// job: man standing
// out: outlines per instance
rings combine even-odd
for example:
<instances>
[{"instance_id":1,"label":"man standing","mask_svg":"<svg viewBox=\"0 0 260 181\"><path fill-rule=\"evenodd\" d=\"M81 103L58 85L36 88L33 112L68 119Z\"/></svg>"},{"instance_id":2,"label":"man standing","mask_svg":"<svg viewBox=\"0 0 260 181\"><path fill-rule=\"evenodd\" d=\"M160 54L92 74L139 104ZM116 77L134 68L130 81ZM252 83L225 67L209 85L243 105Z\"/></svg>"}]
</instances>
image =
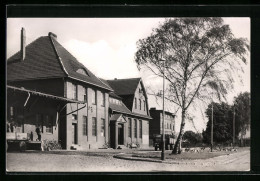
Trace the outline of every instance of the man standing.
<instances>
[{"instance_id":1,"label":"man standing","mask_svg":"<svg viewBox=\"0 0 260 181\"><path fill-rule=\"evenodd\" d=\"M37 126L36 131L38 137L37 140L40 141L41 141L41 131L39 127L38 128Z\"/></svg>"}]
</instances>

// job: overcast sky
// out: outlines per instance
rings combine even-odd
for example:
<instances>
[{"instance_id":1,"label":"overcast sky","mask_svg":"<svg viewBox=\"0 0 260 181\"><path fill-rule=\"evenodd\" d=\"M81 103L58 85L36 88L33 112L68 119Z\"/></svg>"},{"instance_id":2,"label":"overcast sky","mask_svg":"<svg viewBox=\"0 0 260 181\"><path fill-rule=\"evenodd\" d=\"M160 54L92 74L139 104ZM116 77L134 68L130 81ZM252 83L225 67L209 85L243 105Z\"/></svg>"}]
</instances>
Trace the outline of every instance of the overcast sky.
<instances>
[{"instance_id":1,"label":"overcast sky","mask_svg":"<svg viewBox=\"0 0 260 181\"><path fill-rule=\"evenodd\" d=\"M73 55L97 76L105 79L142 77L143 81L146 86L151 86L155 85L160 86L162 82L160 79L155 79L153 76L143 72L139 72L134 61L134 55L136 51L136 43L140 38L145 38L151 34L153 28L156 28L159 24L159 22L163 22L165 18L65 18L7 18L7 58L8 58L20 49L20 31L23 26L26 31L26 43L28 44L41 36L47 36L49 31L56 34L59 42ZM250 40L250 18L224 18L225 23L229 24L233 32L236 37L244 37ZM244 67L246 72L242 76L243 84L236 82L234 91L229 93L228 98L229 102L231 103L234 96L236 96L239 92L250 91L250 60L248 60L248 64ZM207 119L201 116L201 111L195 114L195 126L198 131L205 129ZM149 106L154 107L161 108L161 105L158 105L153 97L149 95ZM168 106L166 109L173 112L175 110L175 106ZM193 129L192 124L187 124L186 130ZM178 124L176 129L179 129Z\"/></svg>"}]
</instances>

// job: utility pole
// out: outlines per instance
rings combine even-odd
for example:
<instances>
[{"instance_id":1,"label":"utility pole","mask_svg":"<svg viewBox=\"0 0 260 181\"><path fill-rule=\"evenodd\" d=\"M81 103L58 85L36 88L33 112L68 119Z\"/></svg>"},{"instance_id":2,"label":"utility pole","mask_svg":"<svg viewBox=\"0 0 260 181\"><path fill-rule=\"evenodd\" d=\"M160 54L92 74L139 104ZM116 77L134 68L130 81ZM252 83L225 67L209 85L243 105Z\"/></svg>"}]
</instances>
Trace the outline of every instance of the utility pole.
<instances>
[{"instance_id":1,"label":"utility pole","mask_svg":"<svg viewBox=\"0 0 260 181\"><path fill-rule=\"evenodd\" d=\"M233 148L235 144L235 106L234 104L233 118Z\"/></svg>"},{"instance_id":2,"label":"utility pole","mask_svg":"<svg viewBox=\"0 0 260 181\"><path fill-rule=\"evenodd\" d=\"M213 150L213 100L212 102L212 108L211 121L211 153Z\"/></svg>"},{"instance_id":3,"label":"utility pole","mask_svg":"<svg viewBox=\"0 0 260 181\"><path fill-rule=\"evenodd\" d=\"M165 60L161 60L163 61L163 114L162 118L163 116L162 124L163 122L162 127L163 127L162 132L162 147L161 160L165 160L165 104L164 106L165 102L164 104L165 92Z\"/></svg>"}]
</instances>

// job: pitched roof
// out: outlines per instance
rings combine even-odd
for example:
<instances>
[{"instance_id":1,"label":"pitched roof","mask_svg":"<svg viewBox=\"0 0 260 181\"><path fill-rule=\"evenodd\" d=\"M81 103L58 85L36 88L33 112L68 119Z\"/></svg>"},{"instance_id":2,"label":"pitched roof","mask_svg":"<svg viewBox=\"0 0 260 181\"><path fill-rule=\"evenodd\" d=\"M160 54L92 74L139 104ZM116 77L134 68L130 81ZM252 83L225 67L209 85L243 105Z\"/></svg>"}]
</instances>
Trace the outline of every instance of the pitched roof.
<instances>
[{"instance_id":1,"label":"pitched roof","mask_svg":"<svg viewBox=\"0 0 260 181\"><path fill-rule=\"evenodd\" d=\"M109 105L110 109L114 111L122 113L131 114L131 112L124 104L124 103L119 104L121 105L113 103L110 102Z\"/></svg>"},{"instance_id":2,"label":"pitched roof","mask_svg":"<svg viewBox=\"0 0 260 181\"><path fill-rule=\"evenodd\" d=\"M51 35L47 36L44 36L37 39L31 43L26 47L26 51L25 60L21 61L19 60L20 56L20 52L18 52L7 60L8 64L7 69L7 77L8 81L14 81L34 79L47 78L70 77L70 78L85 82L95 86L110 90L112 89L101 81L72 55ZM77 72L78 69L82 69L88 74L86 75Z\"/></svg>"},{"instance_id":3,"label":"pitched roof","mask_svg":"<svg viewBox=\"0 0 260 181\"><path fill-rule=\"evenodd\" d=\"M66 76L65 72L61 68L61 66L58 60L52 45L49 36L40 37L31 43L26 47L26 53L24 61L20 61L20 51L10 57L7 61L7 80L10 81L28 80L33 79L49 78L62 77Z\"/></svg>"},{"instance_id":4,"label":"pitched roof","mask_svg":"<svg viewBox=\"0 0 260 181\"><path fill-rule=\"evenodd\" d=\"M141 79L142 78L132 78L130 79L123 79L107 80L107 81L111 88L113 88L113 89L117 95L121 96L126 95L131 95L135 94L136 89Z\"/></svg>"}]
</instances>

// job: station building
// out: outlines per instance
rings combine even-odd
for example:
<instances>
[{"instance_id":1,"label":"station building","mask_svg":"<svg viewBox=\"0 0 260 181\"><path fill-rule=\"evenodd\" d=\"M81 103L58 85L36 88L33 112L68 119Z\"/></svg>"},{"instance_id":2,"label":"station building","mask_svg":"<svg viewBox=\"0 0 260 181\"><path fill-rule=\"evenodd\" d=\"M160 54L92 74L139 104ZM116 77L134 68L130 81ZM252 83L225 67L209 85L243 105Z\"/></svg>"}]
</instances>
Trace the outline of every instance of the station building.
<instances>
[{"instance_id":1,"label":"station building","mask_svg":"<svg viewBox=\"0 0 260 181\"><path fill-rule=\"evenodd\" d=\"M12 56L7 61L7 121L14 123L17 132L24 132L36 134L35 131L36 127L40 127L42 132L42 139L56 140L60 142L63 149L80 149L84 150L108 146L116 148L120 145L127 146L133 143L143 147L148 146L149 132L149 119L150 121L148 102L142 80L140 78L119 80L102 80L96 76L64 48L57 40L57 35L50 32L47 36L40 37L28 45L25 44L26 38L24 28L21 31L21 50Z\"/></svg>"}]
</instances>

